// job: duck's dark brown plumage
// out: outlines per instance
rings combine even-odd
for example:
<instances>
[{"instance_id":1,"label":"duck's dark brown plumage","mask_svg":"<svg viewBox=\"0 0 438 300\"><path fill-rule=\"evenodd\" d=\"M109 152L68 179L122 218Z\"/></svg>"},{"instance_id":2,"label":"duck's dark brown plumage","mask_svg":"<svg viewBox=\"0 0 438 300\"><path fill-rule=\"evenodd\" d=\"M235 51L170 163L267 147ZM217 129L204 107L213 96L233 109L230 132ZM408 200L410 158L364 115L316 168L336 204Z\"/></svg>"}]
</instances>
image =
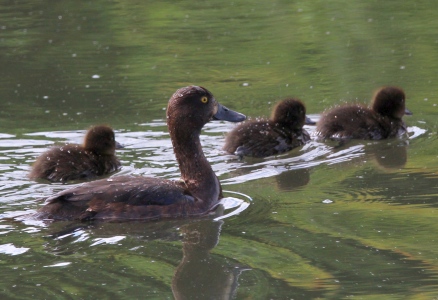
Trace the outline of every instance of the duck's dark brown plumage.
<instances>
[{"instance_id":1,"label":"duck's dark brown plumage","mask_svg":"<svg viewBox=\"0 0 438 300\"><path fill-rule=\"evenodd\" d=\"M204 215L213 209L222 197L222 191L219 181L203 153L200 142L199 137L203 125L214 118L236 122L244 121L245 116L227 109L219 104L210 92L204 88L195 86L189 86L176 91L169 101L167 112L167 122L174 150L181 172L181 180L175 181L155 178L123 176L100 180L83 184L79 186L59 193L47 199L46 204L36 213L36 217L42 219L72 219L87 220L91 219L110 220L141 220L171 217L180 217Z\"/></svg>"},{"instance_id":2,"label":"duck's dark brown plumage","mask_svg":"<svg viewBox=\"0 0 438 300\"><path fill-rule=\"evenodd\" d=\"M375 94L373 98L371 108L358 104L348 104L336 107L323 113L317 125L317 134L324 139L332 138L341 139L354 139L377 140L407 135L407 131L406 126L402 119L403 115L412 113L405 108L405 93L401 88L389 86L380 88Z\"/></svg>"},{"instance_id":3,"label":"duck's dark brown plumage","mask_svg":"<svg viewBox=\"0 0 438 300\"><path fill-rule=\"evenodd\" d=\"M121 164L115 154L115 151L119 144L115 140L115 136L113 130L109 127L105 125L98 125L90 128L86 134L83 145L73 144L69 144L53 147L39 156L36 160L29 175L30 179L45 179L54 182L64 182L74 180L87 180L111 173L119 169Z\"/></svg>"},{"instance_id":4,"label":"duck's dark brown plumage","mask_svg":"<svg viewBox=\"0 0 438 300\"><path fill-rule=\"evenodd\" d=\"M257 157L264 157L278 154L286 152L305 143L310 140L309 133L302 127L306 124L315 124L306 117L306 110L304 104L298 99L291 98L278 102L274 108L270 119L259 118L243 122L234 128L226 137L223 149L229 153L238 155L240 157L246 156Z\"/></svg>"}]
</instances>

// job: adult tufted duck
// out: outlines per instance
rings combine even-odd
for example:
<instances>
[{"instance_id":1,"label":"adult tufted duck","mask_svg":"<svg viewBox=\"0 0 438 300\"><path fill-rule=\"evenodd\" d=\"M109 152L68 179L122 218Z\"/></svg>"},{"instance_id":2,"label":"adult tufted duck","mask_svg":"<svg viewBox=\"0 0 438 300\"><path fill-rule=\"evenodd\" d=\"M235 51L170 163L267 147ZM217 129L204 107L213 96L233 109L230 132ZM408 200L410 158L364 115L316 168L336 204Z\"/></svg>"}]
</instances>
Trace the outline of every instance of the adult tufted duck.
<instances>
[{"instance_id":1,"label":"adult tufted duck","mask_svg":"<svg viewBox=\"0 0 438 300\"><path fill-rule=\"evenodd\" d=\"M358 104L347 104L333 108L323 113L317 125L317 134L324 139L332 138L339 139L354 139L377 140L401 136L407 136L407 129L405 124L402 119L403 115L411 115L412 113L405 108L405 93L401 88L389 86L380 88L374 95L371 108Z\"/></svg>"},{"instance_id":2,"label":"adult tufted duck","mask_svg":"<svg viewBox=\"0 0 438 300\"><path fill-rule=\"evenodd\" d=\"M105 125L98 125L90 128L85 137L83 145L73 144L69 144L53 147L39 156L33 166L29 176L32 179L45 179L54 182L64 182L72 180L88 180L119 170L121 163L115 155L115 149L122 147L115 140L115 136L113 130L109 127Z\"/></svg>"},{"instance_id":3,"label":"adult tufted duck","mask_svg":"<svg viewBox=\"0 0 438 300\"><path fill-rule=\"evenodd\" d=\"M181 173L181 180L176 181L147 177L121 176L89 182L61 192L47 199L46 204L36 214L36 218L65 220L69 219L88 220L97 219L110 221L131 220L144 220L161 218L178 217L201 216L206 214L216 207L222 197L222 191L220 183L203 153L199 137L203 126L212 119L240 122L244 120L245 116L220 105L209 91L202 87L194 86L189 86L177 90L170 99L167 108L167 122L173 147Z\"/></svg>"},{"instance_id":4,"label":"adult tufted duck","mask_svg":"<svg viewBox=\"0 0 438 300\"><path fill-rule=\"evenodd\" d=\"M305 143L310 140L309 134L303 128L304 124L312 125L316 123L306 117L306 110L304 104L298 99L291 98L278 102L274 108L270 119L259 118L247 121L240 124L227 134L223 149L229 153L237 155L241 158L244 156L263 157L274 155L286 152Z\"/></svg>"}]
</instances>

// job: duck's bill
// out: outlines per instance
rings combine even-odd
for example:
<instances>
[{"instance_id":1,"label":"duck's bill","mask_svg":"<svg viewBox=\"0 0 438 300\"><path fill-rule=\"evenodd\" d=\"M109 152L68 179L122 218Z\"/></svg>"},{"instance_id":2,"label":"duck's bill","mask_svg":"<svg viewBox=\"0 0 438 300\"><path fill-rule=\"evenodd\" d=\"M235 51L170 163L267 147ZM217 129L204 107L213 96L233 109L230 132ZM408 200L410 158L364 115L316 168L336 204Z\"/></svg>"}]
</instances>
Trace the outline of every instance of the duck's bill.
<instances>
[{"instance_id":1,"label":"duck's bill","mask_svg":"<svg viewBox=\"0 0 438 300\"><path fill-rule=\"evenodd\" d=\"M125 147L123 145L116 141L116 149L122 149Z\"/></svg>"},{"instance_id":2,"label":"duck's bill","mask_svg":"<svg viewBox=\"0 0 438 300\"><path fill-rule=\"evenodd\" d=\"M405 115L413 115L413 114L409 109L405 108Z\"/></svg>"},{"instance_id":3,"label":"duck's bill","mask_svg":"<svg viewBox=\"0 0 438 300\"><path fill-rule=\"evenodd\" d=\"M310 118L306 116L305 119L305 125L316 125L316 122L311 119Z\"/></svg>"},{"instance_id":4,"label":"duck's bill","mask_svg":"<svg viewBox=\"0 0 438 300\"><path fill-rule=\"evenodd\" d=\"M213 120L223 120L231 122L240 122L245 120L246 116L238 112L233 111L222 105L218 103L217 106L217 110L215 115L213 115Z\"/></svg>"}]
</instances>

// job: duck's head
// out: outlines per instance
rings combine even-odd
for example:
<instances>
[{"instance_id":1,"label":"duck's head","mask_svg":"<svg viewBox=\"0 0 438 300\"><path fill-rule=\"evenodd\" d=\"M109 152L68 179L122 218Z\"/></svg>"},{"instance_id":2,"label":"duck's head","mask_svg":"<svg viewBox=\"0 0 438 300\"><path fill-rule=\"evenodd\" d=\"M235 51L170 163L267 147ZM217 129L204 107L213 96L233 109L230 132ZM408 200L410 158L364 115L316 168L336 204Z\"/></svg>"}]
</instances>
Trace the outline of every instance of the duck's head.
<instances>
[{"instance_id":1,"label":"duck's head","mask_svg":"<svg viewBox=\"0 0 438 300\"><path fill-rule=\"evenodd\" d=\"M88 130L84 140L84 149L95 152L99 154L110 155L114 155L116 148L123 148L120 144L115 141L115 135L113 130L109 126L103 125L98 125L92 127Z\"/></svg>"},{"instance_id":2,"label":"duck's head","mask_svg":"<svg viewBox=\"0 0 438 300\"><path fill-rule=\"evenodd\" d=\"M405 114L410 115L412 114L405 106L406 97L404 92L401 88L389 86L380 88L375 94L373 98L372 109L378 113L385 116L395 119L401 119Z\"/></svg>"},{"instance_id":3,"label":"duck's head","mask_svg":"<svg viewBox=\"0 0 438 300\"><path fill-rule=\"evenodd\" d=\"M272 112L271 120L275 122L283 125L288 126L294 129L301 129L305 124L314 126L315 122L306 117L306 109L303 103L298 99L293 98L289 98L281 101L277 103Z\"/></svg>"},{"instance_id":4,"label":"duck's head","mask_svg":"<svg viewBox=\"0 0 438 300\"><path fill-rule=\"evenodd\" d=\"M211 120L224 120L232 122L242 122L246 117L242 114L230 110L216 101L213 95L205 88L197 86L189 86L177 90L170 99L167 108L167 120L169 128L172 129L176 126L185 126L184 130L189 127L193 130L200 129L208 122Z\"/></svg>"}]
</instances>

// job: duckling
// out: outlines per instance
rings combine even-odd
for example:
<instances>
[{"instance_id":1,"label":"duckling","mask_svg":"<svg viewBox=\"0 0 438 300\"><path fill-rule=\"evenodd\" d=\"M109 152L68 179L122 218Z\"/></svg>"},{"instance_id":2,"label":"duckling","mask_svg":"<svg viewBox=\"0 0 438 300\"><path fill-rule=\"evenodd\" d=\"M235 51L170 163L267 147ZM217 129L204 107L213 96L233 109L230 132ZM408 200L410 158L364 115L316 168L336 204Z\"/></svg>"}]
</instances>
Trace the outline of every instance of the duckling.
<instances>
[{"instance_id":1,"label":"duckling","mask_svg":"<svg viewBox=\"0 0 438 300\"><path fill-rule=\"evenodd\" d=\"M289 98L278 102L274 108L270 119L260 118L249 120L240 124L227 134L223 150L231 154L235 154L241 158L244 156L256 157L260 158L283 153L289 151L294 148L303 145L310 140L309 133L302 127L306 124L313 125L316 123L306 117L306 110L304 105L301 100L294 98Z\"/></svg>"},{"instance_id":2,"label":"duckling","mask_svg":"<svg viewBox=\"0 0 438 300\"><path fill-rule=\"evenodd\" d=\"M73 180L88 180L117 171L122 166L115 154L116 148L121 148L121 145L116 142L114 131L109 127L104 125L90 127L85 136L83 145L75 144L68 144L61 146L55 146L40 155L36 160L29 175L30 179L44 179L53 182L65 182Z\"/></svg>"},{"instance_id":3,"label":"duckling","mask_svg":"<svg viewBox=\"0 0 438 300\"><path fill-rule=\"evenodd\" d=\"M378 140L396 137L407 136L407 129L405 124L402 119L403 116L412 114L405 106L406 97L404 92L400 87L387 86L378 89L373 98L371 108L365 106L360 104L347 104L333 108L323 113L317 125L316 131L318 136L324 139L332 138L339 139L353 139Z\"/></svg>"},{"instance_id":4,"label":"duckling","mask_svg":"<svg viewBox=\"0 0 438 300\"><path fill-rule=\"evenodd\" d=\"M218 103L210 91L202 87L196 86L189 86L177 90L170 99L167 108L167 124L174 151L181 173L181 180L168 180L159 178L136 176L117 176L85 183L58 193L46 199L46 205L39 209L34 217L40 219L63 220L96 220L111 221L134 220L146 220L164 218L198 217L203 216L214 210L223 196L220 183L203 152L200 141L200 135L202 127L211 120L227 120L233 122L243 121L246 117L225 107Z\"/></svg>"}]
</instances>

